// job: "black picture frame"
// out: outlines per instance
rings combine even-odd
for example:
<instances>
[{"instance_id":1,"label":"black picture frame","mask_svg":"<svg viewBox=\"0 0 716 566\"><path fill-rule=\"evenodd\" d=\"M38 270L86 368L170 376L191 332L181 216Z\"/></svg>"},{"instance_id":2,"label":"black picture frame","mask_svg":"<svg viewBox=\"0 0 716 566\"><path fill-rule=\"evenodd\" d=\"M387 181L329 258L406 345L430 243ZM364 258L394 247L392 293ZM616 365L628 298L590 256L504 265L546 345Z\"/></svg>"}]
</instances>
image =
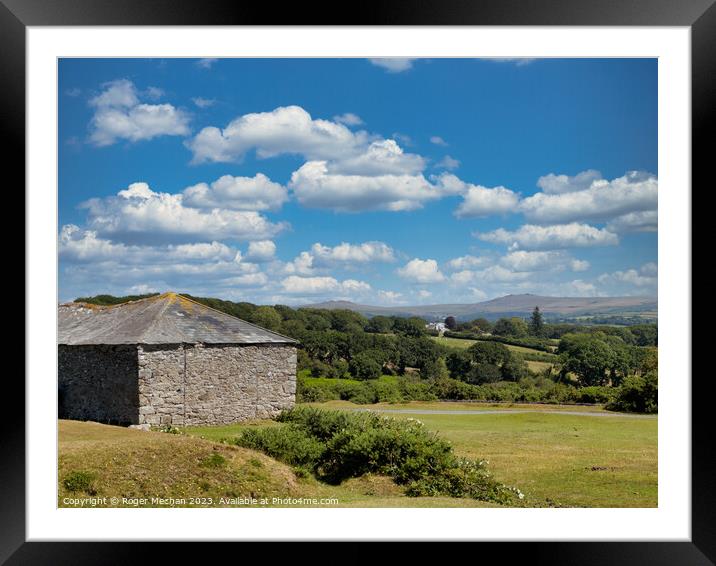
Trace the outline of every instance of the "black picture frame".
<instances>
[{"instance_id":1,"label":"black picture frame","mask_svg":"<svg viewBox=\"0 0 716 566\"><path fill-rule=\"evenodd\" d=\"M714 135L716 87L716 0L599 0L492 0L484 2L452 0L389 1L356 5L348 19L335 9L338 5L287 3L280 5L205 0L201 3L189 0L0 0L0 66L2 77L0 120L5 140L4 161L20 187L25 183L25 35L27 26L180 25L444 25L687 26L691 28L692 52L692 185L705 180L713 157L707 154ZM709 419L710 402L708 379L692 380L692 536L690 542L604 542L484 543L479 551L482 560L492 554L533 563L606 564L713 564L716 557L716 458ZM187 546L137 542L117 543L25 542L25 430L19 427L5 427L0 443L0 560L12 564L120 564L141 562L158 549L164 562L189 557ZM14 422L24 423L24 383L7 375L4 381L4 395L15 400L18 412ZM274 546L270 553L275 560L279 550Z\"/></svg>"}]
</instances>

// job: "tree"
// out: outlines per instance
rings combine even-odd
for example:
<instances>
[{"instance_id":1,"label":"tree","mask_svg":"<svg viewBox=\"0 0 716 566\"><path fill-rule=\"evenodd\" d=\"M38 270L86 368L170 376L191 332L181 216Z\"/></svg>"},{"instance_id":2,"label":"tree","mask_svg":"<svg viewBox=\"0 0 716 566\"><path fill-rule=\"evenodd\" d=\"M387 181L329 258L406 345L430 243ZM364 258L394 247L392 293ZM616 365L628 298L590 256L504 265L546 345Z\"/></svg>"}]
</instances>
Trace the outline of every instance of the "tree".
<instances>
[{"instance_id":1,"label":"tree","mask_svg":"<svg viewBox=\"0 0 716 566\"><path fill-rule=\"evenodd\" d=\"M513 317L511 318L500 318L495 324L493 328L492 333L496 335L503 336L522 337L528 335L528 328L526 323L521 319L517 317Z\"/></svg>"},{"instance_id":2,"label":"tree","mask_svg":"<svg viewBox=\"0 0 716 566\"><path fill-rule=\"evenodd\" d=\"M378 315L371 318L365 328L366 332L377 333L387 333L391 331L393 326L393 322L391 318L384 316Z\"/></svg>"},{"instance_id":3,"label":"tree","mask_svg":"<svg viewBox=\"0 0 716 566\"><path fill-rule=\"evenodd\" d=\"M281 315L271 306L260 306L253 313L251 322L269 330L277 331L281 325L282 321Z\"/></svg>"},{"instance_id":4,"label":"tree","mask_svg":"<svg viewBox=\"0 0 716 566\"><path fill-rule=\"evenodd\" d=\"M536 306L533 311L530 322L529 329L531 335L539 337L543 335L544 325L542 315L538 306Z\"/></svg>"},{"instance_id":5,"label":"tree","mask_svg":"<svg viewBox=\"0 0 716 566\"><path fill-rule=\"evenodd\" d=\"M423 319L416 317L405 318L397 317L394 322L393 329L397 333L413 337L418 337L425 334L425 327L426 323Z\"/></svg>"},{"instance_id":6,"label":"tree","mask_svg":"<svg viewBox=\"0 0 716 566\"><path fill-rule=\"evenodd\" d=\"M445 318L444 323L446 327L450 330L455 330L457 326L457 322L454 316L449 316Z\"/></svg>"},{"instance_id":7,"label":"tree","mask_svg":"<svg viewBox=\"0 0 716 566\"><path fill-rule=\"evenodd\" d=\"M349 371L354 378L359 380L376 379L381 375L382 364L377 360L376 360L371 351L367 351L356 354L351 360L349 367Z\"/></svg>"},{"instance_id":8,"label":"tree","mask_svg":"<svg viewBox=\"0 0 716 566\"><path fill-rule=\"evenodd\" d=\"M485 333L489 333L492 328L492 324L485 318L478 318L471 321L470 325L475 329L481 332Z\"/></svg>"},{"instance_id":9,"label":"tree","mask_svg":"<svg viewBox=\"0 0 716 566\"><path fill-rule=\"evenodd\" d=\"M571 372L575 374L582 385L586 386L597 385L605 385L617 364L617 360L613 350L613 345L608 344L605 333L595 333L593 334L567 334L562 337L558 349L562 366L564 372Z\"/></svg>"}]
</instances>

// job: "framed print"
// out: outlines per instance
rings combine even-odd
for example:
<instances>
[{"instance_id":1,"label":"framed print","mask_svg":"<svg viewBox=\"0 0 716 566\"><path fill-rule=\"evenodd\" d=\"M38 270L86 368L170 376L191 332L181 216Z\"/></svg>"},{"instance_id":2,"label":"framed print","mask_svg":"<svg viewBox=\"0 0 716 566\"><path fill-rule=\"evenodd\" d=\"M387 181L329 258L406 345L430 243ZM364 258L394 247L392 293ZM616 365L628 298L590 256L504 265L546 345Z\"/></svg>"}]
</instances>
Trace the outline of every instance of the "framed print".
<instances>
[{"instance_id":1,"label":"framed print","mask_svg":"<svg viewBox=\"0 0 716 566\"><path fill-rule=\"evenodd\" d=\"M144 541L458 541L510 543L529 560L590 563L710 564L714 559L714 452L708 437L708 381L692 379L691 186L704 172L713 117L715 9L708 0L675 6L645 1L625 7L597 2L469 5L459 2L388 5L345 22L314 22L252 6L241 14L226 2L199 9L189 3L4 2L0 5L5 83L3 116L12 164L26 187L26 382L9 384L8 394L24 399L25 430L4 442L2 557L10 563L101 563L137 554L131 547Z\"/></svg>"}]
</instances>

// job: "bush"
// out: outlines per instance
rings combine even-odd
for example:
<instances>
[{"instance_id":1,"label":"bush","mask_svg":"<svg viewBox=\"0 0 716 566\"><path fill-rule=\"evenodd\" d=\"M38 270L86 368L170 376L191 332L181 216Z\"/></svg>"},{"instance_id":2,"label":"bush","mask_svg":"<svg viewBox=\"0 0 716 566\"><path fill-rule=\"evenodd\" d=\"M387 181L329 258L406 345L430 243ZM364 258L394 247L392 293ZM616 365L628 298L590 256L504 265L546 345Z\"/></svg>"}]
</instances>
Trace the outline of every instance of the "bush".
<instances>
[{"instance_id":1,"label":"bush","mask_svg":"<svg viewBox=\"0 0 716 566\"><path fill-rule=\"evenodd\" d=\"M606 409L616 411L644 413L658 413L658 375L656 371L651 371L643 376L637 376L635 375L626 377L618 388L614 400L606 406Z\"/></svg>"},{"instance_id":2,"label":"bush","mask_svg":"<svg viewBox=\"0 0 716 566\"><path fill-rule=\"evenodd\" d=\"M85 471L75 471L68 474L63 481L63 484L66 489L71 492L83 492L92 496L97 494L97 490L95 484L96 477L94 473Z\"/></svg>"},{"instance_id":3,"label":"bush","mask_svg":"<svg viewBox=\"0 0 716 566\"><path fill-rule=\"evenodd\" d=\"M362 380L375 379L381 376L382 362L378 361L371 351L367 351L356 354L351 360L349 366L349 371L354 378Z\"/></svg>"},{"instance_id":4,"label":"bush","mask_svg":"<svg viewBox=\"0 0 716 566\"><path fill-rule=\"evenodd\" d=\"M293 466L313 468L320 460L325 449L324 445L301 428L289 426L274 427L250 429L244 430L240 436L234 440L235 444L243 447L261 451L281 461Z\"/></svg>"},{"instance_id":5,"label":"bush","mask_svg":"<svg viewBox=\"0 0 716 566\"><path fill-rule=\"evenodd\" d=\"M406 486L408 495L445 495L455 497L467 497L505 503L520 495L518 491L503 485L491 478L482 462L474 462L456 457L449 442L425 430L421 422L414 419L394 419L369 413L354 413L321 410L307 407L299 407L281 413L277 419L283 426L247 430L234 442L241 446L260 450L291 465L310 469L321 480L334 484L370 473L390 476L396 483Z\"/></svg>"}]
</instances>

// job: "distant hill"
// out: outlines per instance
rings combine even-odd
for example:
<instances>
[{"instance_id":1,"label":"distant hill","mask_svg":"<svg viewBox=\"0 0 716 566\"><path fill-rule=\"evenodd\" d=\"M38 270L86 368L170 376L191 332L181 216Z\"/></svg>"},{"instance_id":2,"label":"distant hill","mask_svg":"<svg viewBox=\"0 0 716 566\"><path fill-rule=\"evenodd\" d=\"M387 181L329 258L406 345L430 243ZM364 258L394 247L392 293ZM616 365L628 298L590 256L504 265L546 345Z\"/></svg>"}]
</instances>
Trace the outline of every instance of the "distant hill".
<instances>
[{"instance_id":1,"label":"distant hill","mask_svg":"<svg viewBox=\"0 0 716 566\"><path fill-rule=\"evenodd\" d=\"M417 316L431 320L436 320L451 315L461 320L469 320L480 317L494 319L506 316L528 316L537 305L546 316L557 317L568 317L590 315L616 315L649 311L657 312L657 300L653 297L553 297L528 294L506 295L506 296L482 302L469 304L445 304L406 306L375 306L359 304L348 301L329 301L305 306L313 308L332 309L345 309L355 311L369 317L378 315Z\"/></svg>"}]
</instances>

